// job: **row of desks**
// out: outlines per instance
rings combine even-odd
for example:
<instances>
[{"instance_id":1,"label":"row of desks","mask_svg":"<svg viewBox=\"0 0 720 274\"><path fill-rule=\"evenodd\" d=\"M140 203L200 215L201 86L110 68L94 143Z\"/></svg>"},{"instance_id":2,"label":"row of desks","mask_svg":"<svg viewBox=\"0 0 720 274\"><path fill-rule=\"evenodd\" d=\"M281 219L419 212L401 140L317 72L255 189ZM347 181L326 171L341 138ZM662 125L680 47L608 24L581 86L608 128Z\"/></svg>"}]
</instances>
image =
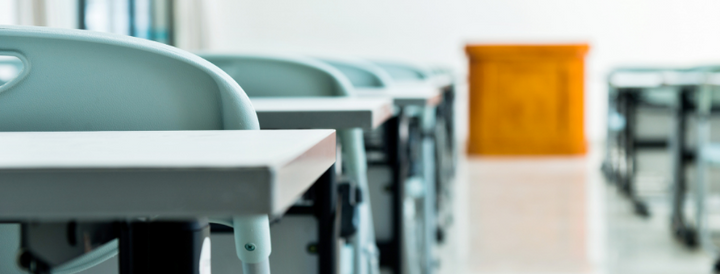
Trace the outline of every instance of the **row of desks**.
<instances>
[{"instance_id":1,"label":"row of desks","mask_svg":"<svg viewBox=\"0 0 720 274\"><path fill-rule=\"evenodd\" d=\"M18 132L0 133L0 183L14 192L0 191L0 218L100 218L151 215L176 216L218 215L254 213L280 214L304 192L324 170L335 162L335 133L331 130L225 131ZM393 115L391 98L363 97L347 98L254 98L252 101L262 127L277 129L311 129L376 128ZM440 93L415 96L404 94L394 100L404 105L421 104L437 104ZM228 192L228 183L235 189L243 189L239 192ZM133 203L128 203L127 197L133 197ZM89 204L98 205L94 207L80 206ZM247 189L252 189L253 193L248 196Z\"/></svg>"},{"instance_id":2,"label":"row of desks","mask_svg":"<svg viewBox=\"0 0 720 274\"><path fill-rule=\"evenodd\" d=\"M279 217L334 165L336 154L336 135L333 129L357 128L370 129L378 127L393 116L395 106L440 104L442 94L438 90L409 86L390 90L369 89L359 91L357 97L326 98L252 98L261 127L282 130L238 131L128 131L104 132L0 132L0 188L13 191L0 191L0 219L14 221L112 220L151 216L180 220L208 216L236 216L262 214Z\"/></svg>"},{"instance_id":3,"label":"row of desks","mask_svg":"<svg viewBox=\"0 0 720 274\"><path fill-rule=\"evenodd\" d=\"M685 214L685 202L688 186L686 172L687 166L696 156L694 151L689 148L687 129L696 104L694 97L703 85L720 85L720 74L704 68L695 69L665 69L621 70L614 72L609 79L609 85L614 91L609 98L609 108L610 118L606 159L603 167L607 176L618 184L621 189L632 202L636 213L641 216L650 216L650 210L637 192L635 176L637 169L637 151L641 149L654 149L668 147L670 154L672 174L669 179L672 185L671 204L671 227L676 238L685 244L692 247L698 245L698 237L695 229ZM670 130L667 138L650 139L637 137L638 109L641 105L657 108L665 108L673 118L673 123L668 124Z\"/></svg>"}]
</instances>

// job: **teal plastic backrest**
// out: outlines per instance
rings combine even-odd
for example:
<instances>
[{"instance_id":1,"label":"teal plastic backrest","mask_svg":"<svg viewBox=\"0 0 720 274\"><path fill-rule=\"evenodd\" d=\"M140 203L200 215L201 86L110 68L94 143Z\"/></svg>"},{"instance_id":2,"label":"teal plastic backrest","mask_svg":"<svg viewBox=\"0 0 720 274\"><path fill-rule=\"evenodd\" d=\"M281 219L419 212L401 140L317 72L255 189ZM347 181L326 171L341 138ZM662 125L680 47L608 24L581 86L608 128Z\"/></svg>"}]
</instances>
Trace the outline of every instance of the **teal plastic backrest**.
<instances>
[{"instance_id":1,"label":"teal plastic backrest","mask_svg":"<svg viewBox=\"0 0 720 274\"><path fill-rule=\"evenodd\" d=\"M0 56L0 86L1 86L10 80L16 77L22 69L23 66L21 60L15 57L5 56Z\"/></svg>"},{"instance_id":2,"label":"teal plastic backrest","mask_svg":"<svg viewBox=\"0 0 720 274\"><path fill-rule=\"evenodd\" d=\"M392 78L381 68L372 63L362 60L341 59L319 58L317 59L332 66L345 75L350 81L354 87L363 88L385 88L392 84Z\"/></svg>"},{"instance_id":3,"label":"teal plastic backrest","mask_svg":"<svg viewBox=\"0 0 720 274\"><path fill-rule=\"evenodd\" d=\"M251 97L296 97L325 96L346 96L351 94L352 84L338 71L330 66L314 59L297 56L277 56L230 54L199 54L199 55L222 69L236 81L242 85L247 94Z\"/></svg>"},{"instance_id":4,"label":"teal plastic backrest","mask_svg":"<svg viewBox=\"0 0 720 274\"><path fill-rule=\"evenodd\" d=\"M250 97L311 97L334 96L351 96L353 91L352 83L339 71L326 63L311 58L296 56L273 56L234 54L198 54L202 57L224 70L241 85ZM367 177L367 165L362 128L337 130L338 138L342 146L342 163L343 173L360 188L364 198L369 196ZM366 213L358 218L368 218L359 220L360 227L357 235L366 235L368 243L354 244L354 256L364 256L367 245L376 242L372 229L373 225L368 202L361 206ZM282 264L282 260L275 262Z\"/></svg>"},{"instance_id":5,"label":"teal plastic backrest","mask_svg":"<svg viewBox=\"0 0 720 274\"><path fill-rule=\"evenodd\" d=\"M163 44L125 36L76 30L12 26L0 26L0 55L14 56L22 60L22 70L16 78L0 86L0 131L92 131L115 130L207 130L230 129L260 129L257 117L247 96L236 82L224 72L203 59L192 54ZM0 273L15 273L19 271L14 263L18 245L18 228L13 225L0 225ZM82 270L105 259L100 257L85 256L75 267Z\"/></svg>"},{"instance_id":6,"label":"teal plastic backrest","mask_svg":"<svg viewBox=\"0 0 720 274\"><path fill-rule=\"evenodd\" d=\"M11 26L0 26L0 55L17 56L23 63L23 69L18 77L0 87L0 131L87 131L110 130L206 130L229 129L259 129L257 118L251 103L239 85L223 71L201 58L173 47L141 39L118 35L77 30Z\"/></svg>"},{"instance_id":7,"label":"teal plastic backrest","mask_svg":"<svg viewBox=\"0 0 720 274\"><path fill-rule=\"evenodd\" d=\"M380 61L374 60L372 62L384 70L388 74L390 75L393 80L398 81L422 81L426 80L430 78L432 73L424 68L410 64L400 62L384 61Z\"/></svg>"}]
</instances>

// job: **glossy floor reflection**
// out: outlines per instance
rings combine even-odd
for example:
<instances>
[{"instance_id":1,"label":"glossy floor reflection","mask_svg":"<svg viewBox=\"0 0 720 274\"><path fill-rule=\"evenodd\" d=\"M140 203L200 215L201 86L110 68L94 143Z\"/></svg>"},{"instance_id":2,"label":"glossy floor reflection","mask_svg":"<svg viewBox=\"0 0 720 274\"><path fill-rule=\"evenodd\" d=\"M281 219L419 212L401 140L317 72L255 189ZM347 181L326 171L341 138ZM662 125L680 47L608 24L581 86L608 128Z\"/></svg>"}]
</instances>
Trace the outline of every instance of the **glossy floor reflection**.
<instances>
[{"instance_id":1,"label":"glossy floor reflection","mask_svg":"<svg viewBox=\"0 0 720 274\"><path fill-rule=\"evenodd\" d=\"M647 200L653 213L650 218L644 219L634 215L628 201L618 193L613 185L607 184L599 171L601 146L594 146L586 157L470 157L463 163L458 181L458 233L464 239L457 242L457 250L464 255L457 258L466 274L525 273L602 273L618 274L710 273L711 257L701 251L689 250L673 240L669 230L668 181L663 179L669 167L664 155L643 155L646 159L638 175L643 199Z\"/></svg>"}]
</instances>

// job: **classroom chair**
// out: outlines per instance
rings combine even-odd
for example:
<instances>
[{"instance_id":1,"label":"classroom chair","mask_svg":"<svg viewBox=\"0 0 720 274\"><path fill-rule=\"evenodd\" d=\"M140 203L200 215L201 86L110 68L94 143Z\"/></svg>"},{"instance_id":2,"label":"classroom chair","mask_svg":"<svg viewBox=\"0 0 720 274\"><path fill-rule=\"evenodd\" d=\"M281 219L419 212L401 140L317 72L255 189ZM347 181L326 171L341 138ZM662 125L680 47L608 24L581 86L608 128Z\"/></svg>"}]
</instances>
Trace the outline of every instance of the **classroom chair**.
<instances>
[{"instance_id":1,"label":"classroom chair","mask_svg":"<svg viewBox=\"0 0 720 274\"><path fill-rule=\"evenodd\" d=\"M442 161L447 152L442 144L446 142L444 131L440 130L437 107L427 107L421 108L407 107L408 112L417 119L422 134L419 151L419 160L415 168L418 172L423 181L424 189L421 201L421 208L423 223L421 233L421 251L418 256L421 262L420 269L431 272L434 268L435 257L433 251L438 241L438 233L444 230L444 226L438 225L438 213L442 210L437 202L439 193L451 194L449 182L443 180L438 176L444 173L446 162ZM422 85L437 86L431 80L432 75L430 71L422 67L406 63L381 60L370 60L390 75L396 85ZM416 268L409 271L418 271Z\"/></svg>"},{"instance_id":2,"label":"classroom chair","mask_svg":"<svg viewBox=\"0 0 720 274\"><path fill-rule=\"evenodd\" d=\"M317 59L332 66L343 74L349 80L353 87L358 88L386 88L390 86L393 80L390 75L386 73L383 69L370 62L360 59L346 57L342 58L334 57L317 57Z\"/></svg>"},{"instance_id":3,"label":"classroom chair","mask_svg":"<svg viewBox=\"0 0 720 274\"><path fill-rule=\"evenodd\" d=\"M351 83L341 72L326 64L310 58L295 56L279 56L239 54L199 54L204 58L221 68L240 84L250 97L319 97L352 96L353 89ZM359 188L362 198L356 205L359 219L356 234L349 237L352 244L344 249L353 258L350 264L340 261L347 274L349 264L354 274L378 273L379 256L375 242L372 214L367 178L367 164L363 140L363 133L361 129L343 129L338 131L342 154L342 174L349 179L351 184ZM307 270L298 270L298 266L287 263L299 258L312 259L298 254L284 254L276 253L278 259L272 262L273 269L283 269L282 273L290 273ZM303 239L297 236L295 245L304 245ZM380 81L375 78L368 81ZM281 223L276 226L289 225Z\"/></svg>"},{"instance_id":4,"label":"classroom chair","mask_svg":"<svg viewBox=\"0 0 720 274\"><path fill-rule=\"evenodd\" d=\"M368 162L370 166L368 174L370 181L369 188L373 206L373 215L376 237L383 258L381 266L390 268L395 273L416 273L421 272L423 241L417 238L425 238L422 233L424 225L422 216L416 213L424 210L407 210L409 204L415 207L418 200L412 193L421 193L416 186L421 185L423 181L418 174L412 175L411 169L418 170L420 153L414 144L419 142L421 134L417 127L410 126L411 121L403 109L395 108L395 116L382 127L365 133L365 148L369 155ZM354 87L377 91L378 96L382 96L393 84L391 77L381 68L366 60L347 57L341 58L325 58L318 59L338 69L350 79ZM406 136L398 142L391 141L393 133L404 131ZM394 162L391 151L404 154L405 161ZM389 187L387 181L393 182ZM388 187L394 190L387 192Z\"/></svg>"},{"instance_id":5,"label":"classroom chair","mask_svg":"<svg viewBox=\"0 0 720 274\"><path fill-rule=\"evenodd\" d=\"M6 56L0 56L0 86L16 77L22 69L22 62L18 59L14 57Z\"/></svg>"},{"instance_id":6,"label":"classroom chair","mask_svg":"<svg viewBox=\"0 0 720 274\"><path fill-rule=\"evenodd\" d=\"M238 84L223 71L200 57L167 45L131 37L86 31L37 27L0 26L0 55L16 56L24 65L19 76L0 87L0 131L95 131L190 130L259 130L259 124L251 102ZM104 243L94 243L93 250L86 253L86 246L62 247L69 250L51 262L36 254L24 254L31 258L37 271L44 269L53 273L75 273L90 267L117 254L117 240ZM243 250L237 249L237 255L243 262L245 273L269 273L267 258L270 252L268 215L259 215L252 217L234 218L230 216L223 217L223 222L235 226L235 231L252 231L248 237L257 244L260 256L249 255ZM1 224L0 230L0 274L21 273L16 260L20 244L20 224ZM24 246L27 252L34 250L47 250L55 248L42 246L31 248ZM236 242L248 242L241 233L236 233ZM177 262L167 264L165 271L172 272Z\"/></svg>"}]
</instances>

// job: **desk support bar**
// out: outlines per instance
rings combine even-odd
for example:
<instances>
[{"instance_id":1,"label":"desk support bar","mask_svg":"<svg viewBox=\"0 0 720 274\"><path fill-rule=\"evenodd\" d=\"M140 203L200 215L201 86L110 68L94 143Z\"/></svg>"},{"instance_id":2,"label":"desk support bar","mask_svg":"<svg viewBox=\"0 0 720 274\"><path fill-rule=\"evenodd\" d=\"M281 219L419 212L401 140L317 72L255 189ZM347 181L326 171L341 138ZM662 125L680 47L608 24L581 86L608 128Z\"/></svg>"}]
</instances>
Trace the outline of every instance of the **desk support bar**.
<instances>
[{"instance_id":1,"label":"desk support bar","mask_svg":"<svg viewBox=\"0 0 720 274\"><path fill-rule=\"evenodd\" d=\"M339 273L338 268L338 246L340 235L340 221L341 219L339 207L339 200L337 197L337 185L335 165L333 165L319 178L314 187L315 191L315 204L314 204L316 215L318 219L318 252L319 258L318 265L320 274L334 274Z\"/></svg>"},{"instance_id":2,"label":"desk support bar","mask_svg":"<svg viewBox=\"0 0 720 274\"><path fill-rule=\"evenodd\" d=\"M205 218L192 221L135 221L126 223L120 227L119 248L119 266L121 274L169 273L194 274L210 274L210 258L209 223Z\"/></svg>"}]
</instances>

